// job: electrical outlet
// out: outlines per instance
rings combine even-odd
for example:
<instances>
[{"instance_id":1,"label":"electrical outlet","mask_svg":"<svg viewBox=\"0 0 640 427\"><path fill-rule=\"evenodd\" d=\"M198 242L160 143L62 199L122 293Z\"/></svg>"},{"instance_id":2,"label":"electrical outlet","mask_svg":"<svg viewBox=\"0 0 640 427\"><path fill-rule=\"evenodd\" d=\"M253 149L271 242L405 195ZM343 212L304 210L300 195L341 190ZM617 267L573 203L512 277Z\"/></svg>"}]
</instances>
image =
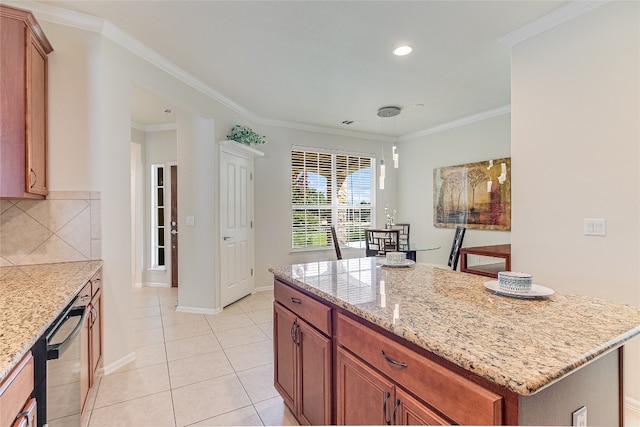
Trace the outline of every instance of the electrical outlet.
<instances>
[{"instance_id":1,"label":"electrical outlet","mask_svg":"<svg viewBox=\"0 0 640 427\"><path fill-rule=\"evenodd\" d=\"M572 422L572 426L581 427L587 427L587 408L584 406L573 412L572 417L573 415Z\"/></svg>"}]
</instances>

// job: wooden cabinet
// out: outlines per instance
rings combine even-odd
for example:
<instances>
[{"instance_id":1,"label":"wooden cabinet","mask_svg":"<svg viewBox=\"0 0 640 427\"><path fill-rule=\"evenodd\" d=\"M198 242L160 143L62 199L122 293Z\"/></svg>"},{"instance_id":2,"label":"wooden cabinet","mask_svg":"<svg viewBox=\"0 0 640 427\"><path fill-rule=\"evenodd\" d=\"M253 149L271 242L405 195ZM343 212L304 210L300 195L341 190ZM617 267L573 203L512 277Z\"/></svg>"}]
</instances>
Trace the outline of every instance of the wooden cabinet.
<instances>
[{"instance_id":1,"label":"wooden cabinet","mask_svg":"<svg viewBox=\"0 0 640 427\"><path fill-rule=\"evenodd\" d=\"M102 358L102 321L101 317L102 303L102 286L101 284L102 272L101 270L96 273L79 294L79 296L83 302L87 302L87 310L81 334L81 400L82 412L84 413L87 400L90 388L95 385L95 380Z\"/></svg>"},{"instance_id":2,"label":"wooden cabinet","mask_svg":"<svg viewBox=\"0 0 640 427\"><path fill-rule=\"evenodd\" d=\"M101 287L94 295L92 299L89 314L89 321L90 341L91 345L89 355L90 353L90 383L92 387L95 383L95 376L96 376L102 360L102 324L101 320L102 312L102 291Z\"/></svg>"},{"instance_id":3,"label":"wooden cabinet","mask_svg":"<svg viewBox=\"0 0 640 427\"><path fill-rule=\"evenodd\" d=\"M35 399L31 397L34 387L34 360L30 351L22 359L6 378L0 384L0 426L23 426L21 425L35 426L37 421L37 407Z\"/></svg>"},{"instance_id":4,"label":"wooden cabinet","mask_svg":"<svg viewBox=\"0 0 640 427\"><path fill-rule=\"evenodd\" d=\"M342 425L451 425L450 421L440 416L421 403L391 381L344 349L337 347L337 376L336 380L337 424Z\"/></svg>"},{"instance_id":5,"label":"wooden cabinet","mask_svg":"<svg viewBox=\"0 0 640 427\"><path fill-rule=\"evenodd\" d=\"M28 11L0 4L0 69L2 69L2 78L0 82L0 149L2 153L0 157L0 197L15 198L44 198L47 194L47 83L48 77L47 56L53 49L33 15Z\"/></svg>"},{"instance_id":6,"label":"wooden cabinet","mask_svg":"<svg viewBox=\"0 0 640 427\"><path fill-rule=\"evenodd\" d=\"M362 382L380 383L380 378L384 378L390 384L388 392L392 403L386 403L387 418L384 422L407 423L430 423L434 425L450 424L499 425L503 423L503 413L504 399L499 395L454 372L361 323L339 313L336 327L339 358L338 365L337 392L338 424L382 424L376 421L368 419L360 420L352 412L351 419L343 414L354 411L351 407L358 403L365 408L371 405L382 407L383 402L378 398L374 403L366 402L361 398L363 385L356 387L348 386L347 371L340 371L340 364L349 359L345 355L347 350L354 355L349 366L353 366L353 360L359 361L361 365L359 372L367 374ZM367 415L370 409L363 409L363 414Z\"/></svg>"},{"instance_id":7,"label":"wooden cabinet","mask_svg":"<svg viewBox=\"0 0 640 427\"><path fill-rule=\"evenodd\" d=\"M393 383L357 359L342 348L338 348L336 359L337 372L336 385L337 425L383 425L388 424L390 411L389 406L393 406Z\"/></svg>"},{"instance_id":8,"label":"wooden cabinet","mask_svg":"<svg viewBox=\"0 0 640 427\"><path fill-rule=\"evenodd\" d=\"M332 342L330 338L330 308L283 284L276 281L274 291L275 298L274 309L274 384L285 402L301 424L314 425L331 425L332 361Z\"/></svg>"}]
</instances>

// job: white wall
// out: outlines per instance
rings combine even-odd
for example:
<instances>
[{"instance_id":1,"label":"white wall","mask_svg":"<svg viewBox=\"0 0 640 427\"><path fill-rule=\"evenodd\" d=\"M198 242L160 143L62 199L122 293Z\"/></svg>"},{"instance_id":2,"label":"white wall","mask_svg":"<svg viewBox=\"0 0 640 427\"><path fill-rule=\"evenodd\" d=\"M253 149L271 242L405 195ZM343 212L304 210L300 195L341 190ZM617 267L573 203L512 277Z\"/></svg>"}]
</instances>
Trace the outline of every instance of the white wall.
<instances>
[{"instance_id":1,"label":"white wall","mask_svg":"<svg viewBox=\"0 0 640 427\"><path fill-rule=\"evenodd\" d=\"M446 265L453 240L454 228L435 228L433 220L433 172L434 168L507 157L510 157L510 117L508 113L500 116L429 135L414 140L398 143L399 159L398 180L395 188L391 187L389 191L398 193L397 222L407 222L411 224L410 234L412 243L427 246L441 246L440 250L417 253L418 261ZM471 246L510 243L510 232L472 229L467 229L462 246Z\"/></svg>"},{"instance_id":2,"label":"white wall","mask_svg":"<svg viewBox=\"0 0 640 427\"><path fill-rule=\"evenodd\" d=\"M639 141L640 93L640 6L638 2L610 2L586 14L515 46L512 57L512 189L513 193L512 230L513 268L533 273L535 282L561 291L603 298L621 303L640 305L640 207ZM640 354L636 337L626 358L626 394L640 401ZM607 220L607 237L583 236L583 218L602 218Z\"/></svg>"},{"instance_id":3,"label":"white wall","mask_svg":"<svg viewBox=\"0 0 640 427\"><path fill-rule=\"evenodd\" d=\"M267 268L317 260L335 260L335 253L332 247L322 251L300 252L291 252L291 154L291 149L293 145L321 148L338 149L366 154L380 158L383 144L381 141L369 140L345 136L330 135L313 132L268 126L256 126L256 132L266 135L267 143L255 148L266 153L264 157L255 159L255 275L255 287L272 286L274 278ZM395 206L395 173L393 168L387 168L387 176L385 186L389 190L377 191L377 215L378 221L382 218L385 204ZM364 250L344 249L342 254L344 258L360 257L364 256ZM385 159L391 159L391 144L385 143Z\"/></svg>"}]
</instances>

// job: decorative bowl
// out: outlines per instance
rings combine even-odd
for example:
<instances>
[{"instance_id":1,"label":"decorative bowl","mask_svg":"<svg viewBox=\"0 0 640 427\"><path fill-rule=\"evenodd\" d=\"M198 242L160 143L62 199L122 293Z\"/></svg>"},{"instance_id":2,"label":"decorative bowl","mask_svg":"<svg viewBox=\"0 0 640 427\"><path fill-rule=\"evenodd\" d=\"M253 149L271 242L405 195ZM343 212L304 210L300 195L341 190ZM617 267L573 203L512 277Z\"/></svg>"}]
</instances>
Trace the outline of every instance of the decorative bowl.
<instances>
[{"instance_id":1,"label":"decorative bowl","mask_svg":"<svg viewBox=\"0 0 640 427\"><path fill-rule=\"evenodd\" d=\"M527 273L506 271L502 271L498 273L498 284L501 289L511 292L521 292L525 293L530 291L532 287L532 275Z\"/></svg>"}]
</instances>

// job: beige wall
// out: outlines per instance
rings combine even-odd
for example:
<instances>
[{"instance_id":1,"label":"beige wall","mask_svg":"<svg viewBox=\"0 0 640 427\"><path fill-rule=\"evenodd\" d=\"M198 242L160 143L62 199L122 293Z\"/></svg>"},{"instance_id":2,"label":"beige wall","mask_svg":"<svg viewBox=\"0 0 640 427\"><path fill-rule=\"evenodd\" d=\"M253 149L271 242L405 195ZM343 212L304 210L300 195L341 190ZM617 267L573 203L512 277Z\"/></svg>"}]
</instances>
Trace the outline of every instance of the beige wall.
<instances>
[{"instance_id":1,"label":"beige wall","mask_svg":"<svg viewBox=\"0 0 640 427\"><path fill-rule=\"evenodd\" d=\"M440 246L438 251L418 252L418 261L446 265L453 240L454 228L434 228L433 223L433 168L506 157L510 157L510 114L506 114L437 133L399 144L400 167L397 171L399 177L396 187L389 190L398 193L398 222L409 222L411 226L411 242L418 244ZM462 246L473 246L506 243L510 243L510 232L467 229Z\"/></svg>"},{"instance_id":2,"label":"beige wall","mask_svg":"<svg viewBox=\"0 0 640 427\"><path fill-rule=\"evenodd\" d=\"M512 188L513 192L512 235L514 269L533 273L535 282L561 291L603 298L621 303L640 305L640 163L640 104L640 29L639 2L610 2L586 14L513 47L512 72ZM628 396L640 401L640 354L635 341L628 352L625 387ZM607 237L583 236L583 218L602 218L607 220Z\"/></svg>"}]
</instances>

